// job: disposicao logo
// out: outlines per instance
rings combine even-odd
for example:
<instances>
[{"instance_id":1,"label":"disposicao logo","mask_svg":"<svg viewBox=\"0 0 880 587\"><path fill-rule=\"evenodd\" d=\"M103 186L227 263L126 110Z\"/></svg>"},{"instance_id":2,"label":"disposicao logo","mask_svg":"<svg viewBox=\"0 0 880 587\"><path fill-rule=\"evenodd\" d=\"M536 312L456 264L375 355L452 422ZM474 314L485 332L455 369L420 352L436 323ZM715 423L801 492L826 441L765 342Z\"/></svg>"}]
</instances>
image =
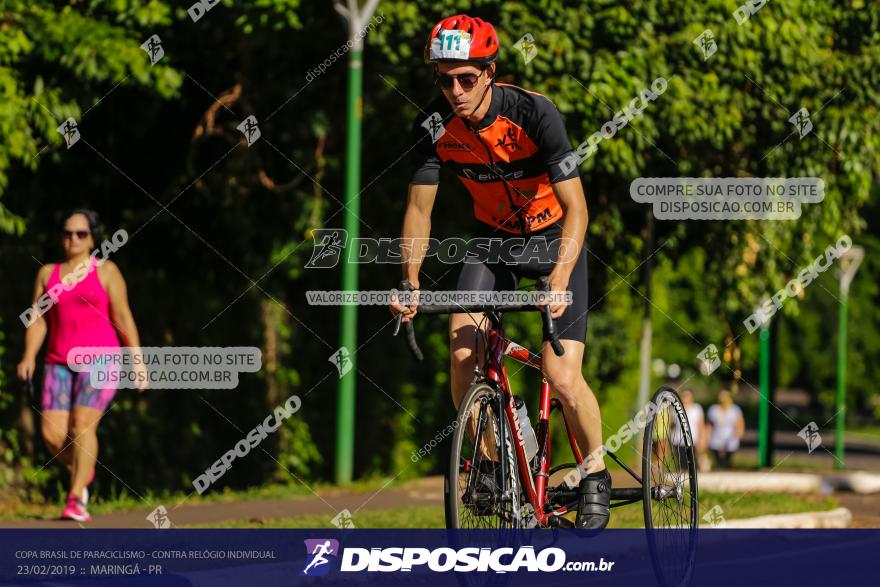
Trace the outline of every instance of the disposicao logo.
<instances>
[{"instance_id":1,"label":"disposicao logo","mask_svg":"<svg viewBox=\"0 0 880 587\"><path fill-rule=\"evenodd\" d=\"M339 544L338 540L332 539L304 539L307 555L307 560L306 565L302 571L300 576L321 576L325 575L330 571L332 566L331 562L335 560L339 553Z\"/></svg>"}]
</instances>

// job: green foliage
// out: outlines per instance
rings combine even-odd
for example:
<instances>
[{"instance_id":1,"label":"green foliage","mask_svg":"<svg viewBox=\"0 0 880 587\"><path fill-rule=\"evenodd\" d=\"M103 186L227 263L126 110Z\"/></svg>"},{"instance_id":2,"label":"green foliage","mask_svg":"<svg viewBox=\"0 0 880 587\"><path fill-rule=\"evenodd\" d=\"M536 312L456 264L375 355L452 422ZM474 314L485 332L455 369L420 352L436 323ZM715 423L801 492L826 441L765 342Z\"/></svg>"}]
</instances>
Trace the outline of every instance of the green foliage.
<instances>
[{"instance_id":1,"label":"green foliage","mask_svg":"<svg viewBox=\"0 0 880 587\"><path fill-rule=\"evenodd\" d=\"M331 3L293 0L223 1L194 24L182 3L128 0L65 2L0 1L0 268L7 280L0 292L3 321L0 333L0 456L10 453L19 470L49 459L20 455L17 422L20 399L8 392L25 334L14 318L29 303L37 264L57 260L56 214L83 201L101 212L108 227L124 227L133 237L114 258L126 277L132 308L145 344L263 346L269 326L261 312L263 300L273 301L279 349L275 379L245 375L236 392L123 392L101 427L102 462L137 491L183 490L271 410L270 382L303 398L303 409L264 447L274 458L243 458L215 488L250 486L274 480L331 478L335 445L336 371L326 359L337 349L338 311L306 306L304 291L339 288L339 270L307 270L314 228L343 225L346 61L342 58L311 82L306 75L346 43L346 31ZM587 139L658 77L667 78L669 88L580 167L590 209L589 249L591 306L584 373L602 403L606 437L634 413L644 301L643 262L647 252L654 266L651 313L655 356L681 365L693 384L714 390L737 373L754 383L758 337L745 334L741 320L843 233L869 251L851 292L850 407L867 424L880 415L878 399L878 261L876 186L880 9L876 2L770 2L741 26L732 16L736 0L459 1L381 0L378 11L384 18L365 37L361 236L384 238L398 235L407 190L411 123L437 92L421 54L427 30L443 16L466 11L496 24L502 42L498 78L550 96L564 114L573 146ZM356 476L439 473L448 441L414 464L409 456L452 422L446 321L425 316L416 325L427 360L417 365L390 332L389 315L384 308L362 308L359 317ZM817 176L825 181L826 198L792 222L654 222L654 247L646 252L646 209L628 196L634 178L668 176L767 177ZM779 319L780 384L805 387L818 408L828 408L834 381L837 302L832 272L787 304ZM433 218L433 236L462 236L470 230L470 199L451 175L445 175ZM387 289L399 280L398 266L364 265L360 270L361 289ZM538 345L540 327L533 315L510 318L507 334L530 347ZM709 378L697 373L695 356L710 342L725 350L725 365ZM453 288L458 268L428 262L423 281L439 289ZM513 380L534 413L538 375L510 366ZM68 116L80 122L84 141L67 151L55 129ZM246 148L236 127L250 113L258 118L263 138ZM802 106L810 110L815 130L800 140L787 119ZM159 33L167 56L152 68L140 44ZM527 64L513 46L525 33L533 34L539 54ZM706 61L692 41L711 28L719 51ZM104 494L127 491L105 472L98 472ZM561 426L557 425L555 459L568 460ZM35 481L45 488L62 485L57 471Z\"/></svg>"},{"instance_id":2,"label":"green foliage","mask_svg":"<svg viewBox=\"0 0 880 587\"><path fill-rule=\"evenodd\" d=\"M109 7L106 2L91 1L88 7L65 6L59 9L53 2L27 2L9 0L3 3L0 19L0 86L3 90L0 102L0 136L5 137L0 147L0 197L8 184L8 170L14 160L30 170L36 169L42 151L62 145L62 136L54 129L69 116L80 122L83 114L99 101L107 88L115 84L150 89L166 99L174 96L182 81L182 74L162 65L151 67L134 29L170 25L169 8L162 2L115 2ZM19 234L24 230L23 218L11 213L0 201L0 232Z\"/></svg>"}]
</instances>

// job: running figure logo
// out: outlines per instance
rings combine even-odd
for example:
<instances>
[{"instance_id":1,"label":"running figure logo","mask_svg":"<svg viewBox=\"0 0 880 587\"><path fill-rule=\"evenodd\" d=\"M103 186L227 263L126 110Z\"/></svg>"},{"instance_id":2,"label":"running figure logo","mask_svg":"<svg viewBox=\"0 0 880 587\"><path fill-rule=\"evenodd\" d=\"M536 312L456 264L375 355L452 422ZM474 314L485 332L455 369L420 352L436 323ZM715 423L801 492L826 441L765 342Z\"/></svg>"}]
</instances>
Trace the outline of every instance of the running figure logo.
<instances>
[{"instance_id":1,"label":"running figure logo","mask_svg":"<svg viewBox=\"0 0 880 587\"><path fill-rule=\"evenodd\" d=\"M338 370L340 379L351 370L352 364L349 351L345 346L342 346L327 360L335 365Z\"/></svg>"},{"instance_id":2,"label":"running figure logo","mask_svg":"<svg viewBox=\"0 0 880 587\"><path fill-rule=\"evenodd\" d=\"M438 112L434 112L420 125L429 131L433 143L434 143L445 134L445 128L443 125L443 120L441 116Z\"/></svg>"},{"instance_id":3,"label":"running figure logo","mask_svg":"<svg viewBox=\"0 0 880 587\"><path fill-rule=\"evenodd\" d=\"M167 511L164 505L160 505L152 511L146 518L146 520L151 522L156 529L163 529L170 528L172 524Z\"/></svg>"},{"instance_id":4,"label":"running figure logo","mask_svg":"<svg viewBox=\"0 0 880 587\"><path fill-rule=\"evenodd\" d=\"M307 561L306 565L302 571L300 576L322 576L327 574L331 568L330 562L338 556L339 544L337 540L333 539L304 539L307 555Z\"/></svg>"},{"instance_id":5,"label":"running figure logo","mask_svg":"<svg viewBox=\"0 0 880 587\"><path fill-rule=\"evenodd\" d=\"M351 513L348 509L343 509L330 521L335 526L339 528L346 529L351 529L355 528L355 527Z\"/></svg>"},{"instance_id":6,"label":"running figure logo","mask_svg":"<svg viewBox=\"0 0 880 587\"><path fill-rule=\"evenodd\" d=\"M818 425L814 422L810 421L797 435L804 440L808 448L808 452L811 453L822 444L822 440Z\"/></svg>"},{"instance_id":7,"label":"running figure logo","mask_svg":"<svg viewBox=\"0 0 880 587\"><path fill-rule=\"evenodd\" d=\"M717 348L714 344L708 344L697 356L700 361L700 370L704 375L708 375L715 371L720 366L721 362L720 355Z\"/></svg>"},{"instance_id":8,"label":"running figure logo","mask_svg":"<svg viewBox=\"0 0 880 587\"><path fill-rule=\"evenodd\" d=\"M813 129L813 125L811 121L809 111L805 108L801 108L800 110L790 117L789 121L797 128L800 139L804 138Z\"/></svg>"},{"instance_id":9,"label":"running figure logo","mask_svg":"<svg viewBox=\"0 0 880 587\"><path fill-rule=\"evenodd\" d=\"M703 55L704 61L708 60L713 55L717 52L718 47L711 29L706 29L692 42L699 48Z\"/></svg>"},{"instance_id":10,"label":"running figure logo","mask_svg":"<svg viewBox=\"0 0 880 587\"><path fill-rule=\"evenodd\" d=\"M164 50L161 44L161 38L155 34L150 37L142 44L140 46L148 55L150 60L151 66L155 65L165 55Z\"/></svg>"},{"instance_id":11,"label":"running figure logo","mask_svg":"<svg viewBox=\"0 0 880 587\"><path fill-rule=\"evenodd\" d=\"M529 33L526 33L513 45L522 55L524 59L524 63L527 64L537 56L538 51L534 41L533 35Z\"/></svg>"},{"instance_id":12,"label":"running figure logo","mask_svg":"<svg viewBox=\"0 0 880 587\"><path fill-rule=\"evenodd\" d=\"M715 505L704 515L702 519L714 528L722 528L726 526L726 522L723 509L720 505Z\"/></svg>"},{"instance_id":13,"label":"running figure logo","mask_svg":"<svg viewBox=\"0 0 880 587\"><path fill-rule=\"evenodd\" d=\"M68 149L72 147L80 138L80 134L77 123L73 118L69 118L56 129L63 137Z\"/></svg>"},{"instance_id":14,"label":"running figure logo","mask_svg":"<svg viewBox=\"0 0 880 587\"><path fill-rule=\"evenodd\" d=\"M307 268L333 268L339 263L347 238L347 231L343 229L329 229L324 228L313 230L313 236L314 240L312 256L305 266Z\"/></svg>"},{"instance_id":15,"label":"running figure logo","mask_svg":"<svg viewBox=\"0 0 880 587\"><path fill-rule=\"evenodd\" d=\"M236 128L243 133L246 139L248 148L261 137L261 132L258 126L256 117L254 115L250 115Z\"/></svg>"}]
</instances>

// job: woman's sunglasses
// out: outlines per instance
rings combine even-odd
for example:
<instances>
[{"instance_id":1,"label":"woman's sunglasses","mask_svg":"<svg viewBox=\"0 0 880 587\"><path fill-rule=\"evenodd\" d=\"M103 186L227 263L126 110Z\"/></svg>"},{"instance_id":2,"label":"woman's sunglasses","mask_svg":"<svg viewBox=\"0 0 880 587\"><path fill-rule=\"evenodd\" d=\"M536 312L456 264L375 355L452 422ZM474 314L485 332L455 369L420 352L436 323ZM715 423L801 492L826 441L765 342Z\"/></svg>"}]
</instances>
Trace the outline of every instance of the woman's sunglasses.
<instances>
[{"instance_id":1,"label":"woman's sunglasses","mask_svg":"<svg viewBox=\"0 0 880 587\"><path fill-rule=\"evenodd\" d=\"M65 239L72 239L74 235L80 240L85 240L91 234L90 231L81 230L79 231L75 231L63 230L63 235Z\"/></svg>"},{"instance_id":2,"label":"woman's sunglasses","mask_svg":"<svg viewBox=\"0 0 880 587\"><path fill-rule=\"evenodd\" d=\"M439 73L435 74L435 80L443 89L448 90L453 88L456 78L464 91L469 91L475 86L482 72L482 71L478 74L473 74L473 73L454 75L442 74Z\"/></svg>"}]
</instances>

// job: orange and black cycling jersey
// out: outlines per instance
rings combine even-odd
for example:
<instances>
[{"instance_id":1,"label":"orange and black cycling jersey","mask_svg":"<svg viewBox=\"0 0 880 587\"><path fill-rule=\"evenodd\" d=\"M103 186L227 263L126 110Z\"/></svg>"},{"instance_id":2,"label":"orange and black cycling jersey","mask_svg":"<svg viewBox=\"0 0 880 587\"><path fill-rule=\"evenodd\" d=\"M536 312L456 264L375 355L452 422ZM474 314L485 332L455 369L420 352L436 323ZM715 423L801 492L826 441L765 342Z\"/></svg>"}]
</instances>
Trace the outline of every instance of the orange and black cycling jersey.
<instances>
[{"instance_id":1,"label":"orange and black cycling jersey","mask_svg":"<svg viewBox=\"0 0 880 587\"><path fill-rule=\"evenodd\" d=\"M562 218L564 212L552 190L552 184L578 176L577 167L565 173L560 163L573 152L562 117L553 103L545 96L506 84L494 84L488 112L476 127L471 127L461 118L455 116L443 95L427 107L428 120L421 114L413 125L414 151L414 171L411 184L439 185L439 167L444 164L459 177L473 198L475 216L477 220L512 233L529 233L546 227Z\"/></svg>"}]
</instances>

